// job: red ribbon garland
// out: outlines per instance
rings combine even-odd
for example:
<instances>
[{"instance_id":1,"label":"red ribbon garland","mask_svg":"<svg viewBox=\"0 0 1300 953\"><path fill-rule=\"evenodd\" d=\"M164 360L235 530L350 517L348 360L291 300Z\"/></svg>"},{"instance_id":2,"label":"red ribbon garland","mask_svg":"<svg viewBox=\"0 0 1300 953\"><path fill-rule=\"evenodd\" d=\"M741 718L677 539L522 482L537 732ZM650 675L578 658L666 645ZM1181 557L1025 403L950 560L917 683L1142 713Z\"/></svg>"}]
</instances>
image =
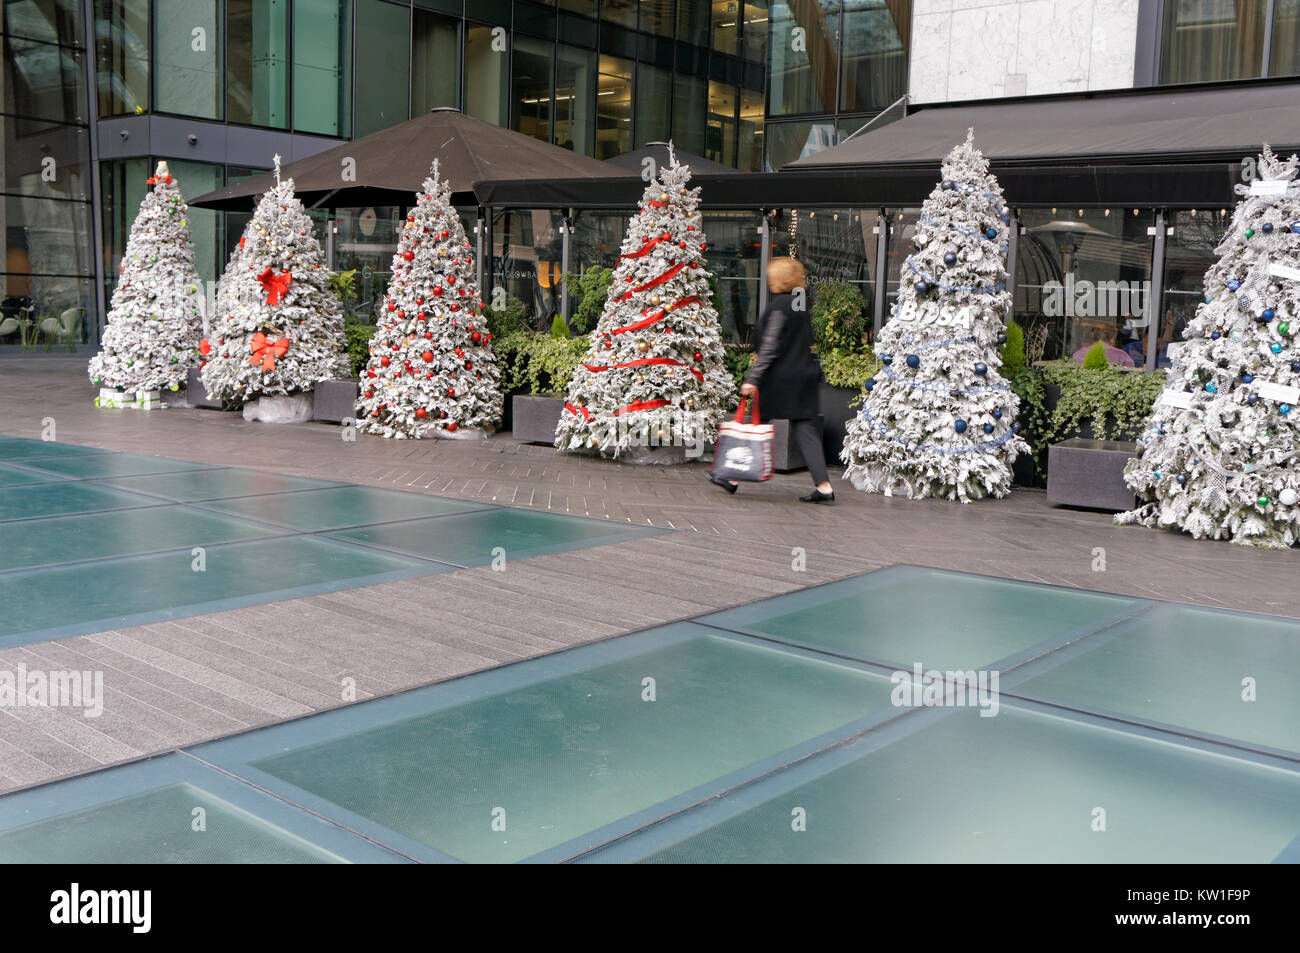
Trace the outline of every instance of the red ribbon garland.
<instances>
[{"instance_id":1,"label":"red ribbon garland","mask_svg":"<svg viewBox=\"0 0 1300 953\"><path fill-rule=\"evenodd\" d=\"M570 403L566 402L564 406L566 410L574 414L581 413L588 422L589 422L593 419L591 414L587 411L585 407L578 407Z\"/></svg>"},{"instance_id":2,"label":"red ribbon garland","mask_svg":"<svg viewBox=\"0 0 1300 953\"><path fill-rule=\"evenodd\" d=\"M667 315L668 309L664 308L655 314L636 323L618 328L608 333L615 335L641 330L652 325ZM672 307L675 309L690 303L698 303L698 296L688 296L675 302Z\"/></svg>"},{"instance_id":3,"label":"red ribbon garland","mask_svg":"<svg viewBox=\"0 0 1300 953\"><path fill-rule=\"evenodd\" d=\"M667 399L655 399L657 400L635 402L613 412L611 416L617 416L624 413L655 409L666 406L670 403ZM580 407L566 402L565 409L574 414L581 413L587 422L591 422L594 418L585 407Z\"/></svg>"},{"instance_id":4,"label":"red ribbon garland","mask_svg":"<svg viewBox=\"0 0 1300 953\"><path fill-rule=\"evenodd\" d=\"M684 268L686 267L686 263L678 263L656 278L640 286L633 289L634 292L641 292L657 286L667 281Z\"/></svg>"},{"instance_id":5,"label":"red ribbon garland","mask_svg":"<svg viewBox=\"0 0 1300 953\"><path fill-rule=\"evenodd\" d=\"M661 235L645 243L642 248L635 252L619 255L620 259L629 259L642 257L655 247L659 243L665 240Z\"/></svg>"},{"instance_id":6,"label":"red ribbon garland","mask_svg":"<svg viewBox=\"0 0 1300 953\"><path fill-rule=\"evenodd\" d=\"M591 372L595 373L609 370L652 365L668 365L685 367L702 382L704 377L701 372L685 363L672 358L646 358L620 364L605 366L592 366L584 362L583 366Z\"/></svg>"}]
</instances>

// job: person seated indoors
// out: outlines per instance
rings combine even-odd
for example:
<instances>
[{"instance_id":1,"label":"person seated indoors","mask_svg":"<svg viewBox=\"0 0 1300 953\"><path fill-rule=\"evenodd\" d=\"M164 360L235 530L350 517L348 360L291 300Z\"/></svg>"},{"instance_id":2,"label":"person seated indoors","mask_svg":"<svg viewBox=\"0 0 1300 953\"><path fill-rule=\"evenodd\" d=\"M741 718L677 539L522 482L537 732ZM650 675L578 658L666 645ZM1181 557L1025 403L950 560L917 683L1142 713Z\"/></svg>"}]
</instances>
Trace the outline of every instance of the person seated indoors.
<instances>
[{"instance_id":1,"label":"person seated indoors","mask_svg":"<svg viewBox=\"0 0 1300 953\"><path fill-rule=\"evenodd\" d=\"M1118 329L1110 334L1109 338L1102 336L1100 340L1104 346L1108 363L1131 368L1135 366L1133 358L1125 351L1116 346L1116 340ZM1090 349L1092 345L1085 345L1072 354L1072 360L1082 364L1085 356Z\"/></svg>"},{"instance_id":2,"label":"person seated indoors","mask_svg":"<svg viewBox=\"0 0 1300 953\"><path fill-rule=\"evenodd\" d=\"M1140 337L1131 329L1123 327L1116 333L1115 342L1116 346L1128 354L1136 367L1144 366L1146 359L1146 336L1145 331Z\"/></svg>"}]
</instances>

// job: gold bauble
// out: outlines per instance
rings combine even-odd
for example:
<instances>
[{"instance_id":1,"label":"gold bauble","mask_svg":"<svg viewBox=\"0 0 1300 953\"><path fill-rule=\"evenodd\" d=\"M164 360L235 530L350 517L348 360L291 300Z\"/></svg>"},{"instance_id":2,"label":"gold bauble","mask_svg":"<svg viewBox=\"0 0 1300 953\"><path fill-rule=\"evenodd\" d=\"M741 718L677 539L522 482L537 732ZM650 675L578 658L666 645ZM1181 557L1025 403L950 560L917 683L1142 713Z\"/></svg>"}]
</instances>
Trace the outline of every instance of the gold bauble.
<instances>
[{"instance_id":1,"label":"gold bauble","mask_svg":"<svg viewBox=\"0 0 1300 953\"><path fill-rule=\"evenodd\" d=\"M670 200L670 196L668 192L662 192L658 200L662 203L666 203Z\"/></svg>"},{"instance_id":2,"label":"gold bauble","mask_svg":"<svg viewBox=\"0 0 1300 953\"><path fill-rule=\"evenodd\" d=\"M634 378L635 382L639 383L643 382L644 378L641 374L637 374Z\"/></svg>"},{"instance_id":3,"label":"gold bauble","mask_svg":"<svg viewBox=\"0 0 1300 953\"><path fill-rule=\"evenodd\" d=\"M649 347L648 342L644 341L638 341L637 347L639 352L644 353L648 351Z\"/></svg>"},{"instance_id":4,"label":"gold bauble","mask_svg":"<svg viewBox=\"0 0 1300 953\"><path fill-rule=\"evenodd\" d=\"M658 306L660 303L660 296L656 295L652 295L649 299L649 303L653 306Z\"/></svg>"}]
</instances>

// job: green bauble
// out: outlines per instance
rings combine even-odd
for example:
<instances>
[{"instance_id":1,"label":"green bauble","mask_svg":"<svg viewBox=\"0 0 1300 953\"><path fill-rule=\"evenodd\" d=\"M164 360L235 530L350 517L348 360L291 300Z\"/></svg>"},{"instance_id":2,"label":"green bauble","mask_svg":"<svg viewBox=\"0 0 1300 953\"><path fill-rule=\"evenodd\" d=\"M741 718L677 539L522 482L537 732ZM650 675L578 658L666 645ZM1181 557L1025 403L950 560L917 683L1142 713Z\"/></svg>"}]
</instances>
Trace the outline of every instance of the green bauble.
<instances>
[{"instance_id":1,"label":"green bauble","mask_svg":"<svg viewBox=\"0 0 1300 953\"><path fill-rule=\"evenodd\" d=\"M1283 335L1287 335L1290 330L1290 326L1288 322L1283 321L1279 323L1277 329L1279 333Z\"/></svg>"},{"instance_id":2,"label":"green bauble","mask_svg":"<svg viewBox=\"0 0 1300 953\"><path fill-rule=\"evenodd\" d=\"M178 358L174 357L170 358L170 363L174 365L174 364L178 364L179 362Z\"/></svg>"},{"instance_id":3,"label":"green bauble","mask_svg":"<svg viewBox=\"0 0 1300 953\"><path fill-rule=\"evenodd\" d=\"M1245 232L1245 238L1252 238L1255 233L1254 229L1248 228Z\"/></svg>"},{"instance_id":4,"label":"green bauble","mask_svg":"<svg viewBox=\"0 0 1300 953\"><path fill-rule=\"evenodd\" d=\"M1257 504L1261 509L1267 507L1270 502L1270 498L1267 496L1261 496L1256 500Z\"/></svg>"},{"instance_id":5,"label":"green bauble","mask_svg":"<svg viewBox=\"0 0 1300 953\"><path fill-rule=\"evenodd\" d=\"M170 386L170 390L174 392L179 390L179 384L174 383Z\"/></svg>"}]
</instances>

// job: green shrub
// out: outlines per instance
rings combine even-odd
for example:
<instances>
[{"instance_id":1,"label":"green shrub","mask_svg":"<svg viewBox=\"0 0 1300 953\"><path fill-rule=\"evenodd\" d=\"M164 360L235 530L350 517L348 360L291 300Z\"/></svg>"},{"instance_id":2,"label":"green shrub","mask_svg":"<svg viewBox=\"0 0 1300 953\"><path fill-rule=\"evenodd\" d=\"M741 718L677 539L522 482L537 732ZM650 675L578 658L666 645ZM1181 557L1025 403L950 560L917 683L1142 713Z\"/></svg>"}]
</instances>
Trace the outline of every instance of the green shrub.
<instances>
[{"instance_id":1,"label":"green shrub","mask_svg":"<svg viewBox=\"0 0 1300 953\"><path fill-rule=\"evenodd\" d=\"M550 334L552 338L569 340L573 336L568 325L561 315L557 314L553 316Z\"/></svg>"},{"instance_id":2,"label":"green shrub","mask_svg":"<svg viewBox=\"0 0 1300 953\"><path fill-rule=\"evenodd\" d=\"M1002 365L1004 374L1009 377L1024 368L1026 363L1024 331L1014 319L1009 319L1005 329L1006 341L1001 350Z\"/></svg>"},{"instance_id":3,"label":"green shrub","mask_svg":"<svg viewBox=\"0 0 1300 953\"><path fill-rule=\"evenodd\" d=\"M345 333L346 349L352 376L360 377L364 372L369 360L369 343L376 330L376 325L355 321L346 321L344 327Z\"/></svg>"},{"instance_id":4,"label":"green shrub","mask_svg":"<svg viewBox=\"0 0 1300 953\"><path fill-rule=\"evenodd\" d=\"M1086 369L1092 370L1103 369L1109 366L1105 343L1099 340L1085 353L1082 365Z\"/></svg>"},{"instance_id":5,"label":"green shrub","mask_svg":"<svg viewBox=\"0 0 1300 953\"><path fill-rule=\"evenodd\" d=\"M1133 438L1152 411L1155 400L1165 385L1167 374L1163 371L1148 373L1108 364L1093 368L1067 359L1043 365L1043 381L1060 387L1060 396L1052 415L1046 436L1048 444L1058 442L1089 419L1097 439Z\"/></svg>"},{"instance_id":6,"label":"green shrub","mask_svg":"<svg viewBox=\"0 0 1300 953\"><path fill-rule=\"evenodd\" d=\"M487 329L492 334L495 345L496 339L504 337L514 332L531 331L531 316L525 304L516 297L506 295L504 307L498 310L489 309L486 313Z\"/></svg>"},{"instance_id":7,"label":"green shrub","mask_svg":"<svg viewBox=\"0 0 1300 953\"><path fill-rule=\"evenodd\" d=\"M745 377L754 362L756 356L754 352L735 344L724 344L724 365L734 380L737 391L744 382Z\"/></svg>"},{"instance_id":8,"label":"green shrub","mask_svg":"<svg viewBox=\"0 0 1300 953\"><path fill-rule=\"evenodd\" d=\"M561 394L566 393L576 367L586 354L590 344L587 336L554 337L549 334L515 331L499 339L494 338L492 345L502 377L502 394L527 393L537 394L554 393Z\"/></svg>"},{"instance_id":9,"label":"green shrub","mask_svg":"<svg viewBox=\"0 0 1300 953\"><path fill-rule=\"evenodd\" d=\"M613 280L613 270L597 266L588 269L575 280L569 275L571 292L574 296L574 311L571 321L573 329L580 334L588 333L593 329L603 312L609 288Z\"/></svg>"},{"instance_id":10,"label":"green shrub","mask_svg":"<svg viewBox=\"0 0 1300 953\"><path fill-rule=\"evenodd\" d=\"M850 352L861 351L866 347L867 317L867 302L859 286L850 282L825 280L814 284L813 302L810 315L814 340L820 354L836 350Z\"/></svg>"},{"instance_id":11,"label":"green shrub","mask_svg":"<svg viewBox=\"0 0 1300 953\"><path fill-rule=\"evenodd\" d=\"M835 349L824 351L819 354L823 375L827 383L834 387L849 388L860 391L868 379L874 376L882 366L870 348L864 350L854 351Z\"/></svg>"}]
</instances>

